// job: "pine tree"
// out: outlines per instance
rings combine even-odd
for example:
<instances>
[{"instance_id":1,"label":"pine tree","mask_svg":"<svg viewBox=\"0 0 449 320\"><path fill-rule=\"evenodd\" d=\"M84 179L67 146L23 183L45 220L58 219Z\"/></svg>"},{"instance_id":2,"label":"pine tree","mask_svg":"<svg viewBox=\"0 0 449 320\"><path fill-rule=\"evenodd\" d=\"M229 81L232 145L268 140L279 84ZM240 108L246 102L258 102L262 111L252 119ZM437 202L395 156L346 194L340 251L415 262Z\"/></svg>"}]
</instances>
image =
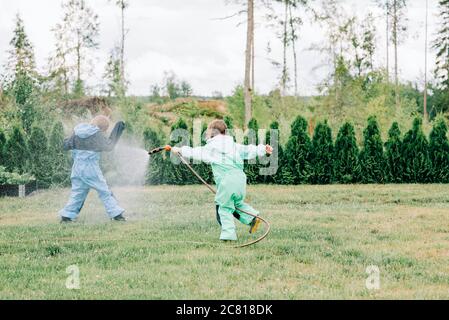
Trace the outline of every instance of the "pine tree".
<instances>
[{"instance_id":1,"label":"pine tree","mask_svg":"<svg viewBox=\"0 0 449 320\"><path fill-rule=\"evenodd\" d=\"M165 183L165 162L163 153L158 153L150 156L146 178L146 183L152 185L162 184ZM144 141L146 150L151 150L162 146L163 142L156 132L149 128L146 128L143 134L144 136Z\"/></svg>"},{"instance_id":2,"label":"pine tree","mask_svg":"<svg viewBox=\"0 0 449 320\"><path fill-rule=\"evenodd\" d=\"M403 180L403 172L404 170L403 165L402 152L403 144L402 146L401 132L398 123L394 122L391 127L388 133L389 137L385 144L386 152L386 181L390 183L401 183Z\"/></svg>"},{"instance_id":3,"label":"pine tree","mask_svg":"<svg viewBox=\"0 0 449 320\"><path fill-rule=\"evenodd\" d=\"M357 145L355 133L353 125L347 122L340 129L336 139L334 151L334 156L335 162L334 166L335 170L335 180L340 183L355 183L359 181L360 175L359 150Z\"/></svg>"},{"instance_id":4,"label":"pine tree","mask_svg":"<svg viewBox=\"0 0 449 320\"><path fill-rule=\"evenodd\" d=\"M447 133L448 129L444 119L440 119L436 121L430 134L429 151L429 155L431 163L431 177L433 183L449 183L449 142L447 137Z\"/></svg>"},{"instance_id":5,"label":"pine tree","mask_svg":"<svg viewBox=\"0 0 449 320\"><path fill-rule=\"evenodd\" d=\"M422 130L422 120L419 118L415 118L412 129L408 131L403 140L403 148L402 157L404 161L404 182L413 183L425 183L430 181L431 169L431 165L429 155L429 147L428 142Z\"/></svg>"},{"instance_id":6,"label":"pine tree","mask_svg":"<svg viewBox=\"0 0 449 320\"><path fill-rule=\"evenodd\" d=\"M0 167L5 167L7 162L6 154L5 154L7 139L6 141L6 137L2 129L0 127Z\"/></svg>"},{"instance_id":7,"label":"pine tree","mask_svg":"<svg viewBox=\"0 0 449 320\"><path fill-rule=\"evenodd\" d=\"M29 149L31 150L30 155L31 164L30 165L30 171L35 177L40 188L47 188L50 186L51 182L52 167L48 151L48 141L44 131L38 127L32 127L31 134L28 143Z\"/></svg>"},{"instance_id":8,"label":"pine tree","mask_svg":"<svg viewBox=\"0 0 449 320\"><path fill-rule=\"evenodd\" d=\"M449 0L439 0L439 29L437 33L436 37L433 43L433 49L437 51L436 59L436 63L435 76L440 88L445 89L449 89Z\"/></svg>"},{"instance_id":9,"label":"pine tree","mask_svg":"<svg viewBox=\"0 0 449 320\"><path fill-rule=\"evenodd\" d=\"M49 153L52 167L51 176L52 185L56 185L65 186L69 184L70 178L70 160L68 154L63 150L64 132L63 126L61 122L56 122L53 127L51 133L49 141Z\"/></svg>"},{"instance_id":10,"label":"pine tree","mask_svg":"<svg viewBox=\"0 0 449 320\"><path fill-rule=\"evenodd\" d=\"M279 140L279 131L278 134L278 141L272 141L271 132L270 130L274 130L279 130L279 124L276 120L270 124L270 129L266 134L266 144L270 144L273 148L273 152L270 158L277 157L278 161L277 167L277 171L272 175L264 176L263 183L268 183L283 184L283 171L285 167L285 159L284 150ZM273 145L277 143L277 148ZM268 163L267 167L270 165Z\"/></svg>"},{"instance_id":11,"label":"pine tree","mask_svg":"<svg viewBox=\"0 0 449 320\"><path fill-rule=\"evenodd\" d=\"M245 161L245 165L244 170L247 176L247 180L248 184L254 184L258 183L261 178L259 174L260 165L257 158L251 160ZM256 119L252 118L248 123L248 127L250 136L245 136L244 143L249 144L258 145L258 132L259 128L258 123Z\"/></svg>"},{"instance_id":12,"label":"pine tree","mask_svg":"<svg viewBox=\"0 0 449 320\"><path fill-rule=\"evenodd\" d=\"M193 177L188 168L178 159L176 155L170 153L170 157L167 157L166 161L168 170L167 175L167 182L173 184L189 184L197 182L195 177ZM177 133L178 137L171 137L169 145L173 146L190 145L190 140L188 128L187 123L180 117L177 122L172 125L171 130L172 134L176 133L175 129L176 130L182 130ZM182 133L182 138L178 135Z\"/></svg>"},{"instance_id":13,"label":"pine tree","mask_svg":"<svg viewBox=\"0 0 449 320\"><path fill-rule=\"evenodd\" d=\"M20 127L14 126L13 130L11 135L7 141L5 149L6 159L7 159L6 166L7 170L11 172L17 172L21 174L28 172L29 156L28 145L27 145L23 131Z\"/></svg>"},{"instance_id":14,"label":"pine tree","mask_svg":"<svg viewBox=\"0 0 449 320\"><path fill-rule=\"evenodd\" d=\"M117 49L114 49L110 54L109 60L106 65L105 72L103 76L104 80L106 80L107 84L106 92L108 96L123 97L125 93L124 81L122 81L120 59L117 55Z\"/></svg>"},{"instance_id":15,"label":"pine tree","mask_svg":"<svg viewBox=\"0 0 449 320\"><path fill-rule=\"evenodd\" d=\"M333 159L334 147L333 145L331 128L328 126L327 121L318 123L315 129L312 141L311 156L312 173L309 181L314 184L328 184L332 182L334 174Z\"/></svg>"},{"instance_id":16,"label":"pine tree","mask_svg":"<svg viewBox=\"0 0 449 320\"><path fill-rule=\"evenodd\" d=\"M291 129L291 135L286 145L285 151L286 165L285 171L283 171L283 181L287 184L304 184L308 182L311 174L310 156L311 154L311 142L307 132L307 121L299 115L292 124Z\"/></svg>"},{"instance_id":17,"label":"pine tree","mask_svg":"<svg viewBox=\"0 0 449 320\"><path fill-rule=\"evenodd\" d=\"M231 117L229 116L225 116L223 119L223 120L226 124L229 131L230 130L234 129L233 121Z\"/></svg>"},{"instance_id":18,"label":"pine tree","mask_svg":"<svg viewBox=\"0 0 449 320\"><path fill-rule=\"evenodd\" d=\"M61 44L60 52L64 57L65 62L73 60L77 63L73 66L64 65L62 69L69 70L73 69L76 73L73 85L73 92L76 97L84 96L84 88L83 73L88 73L90 70L88 61L89 57L88 53L93 50L98 48L99 24L99 18L87 4L85 0L67 0L61 5L64 12L63 22L57 25L54 30L57 39L65 39Z\"/></svg>"},{"instance_id":19,"label":"pine tree","mask_svg":"<svg viewBox=\"0 0 449 320\"><path fill-rule=\"evenodd\" d=\"M364 183L385 183L385 159L383 151L383 145L378 124L375 117L369 117L367 127L364 131L364 144L360 153L361 181Z\"/></svg>"},{"instance_id":20,"label":"pine tree","mask_svg":"<svg viewBox=\"0 0 449 320\"><path fill-rule=\"evenodd\" d=\"M35 67L34 49L25 31L23 20L17 14L16 21L16 25L13 37L10 42L11 49L9 51L9 55L7 69L7 75L5 80L6 84L6 90L13 95L20 110L20 114L22 122L22 126L25 131L29 133L30 129L35 117L35 111L32 99L34 91L37 91L37 82L38 76Z\"/></svg>"}]
</instances>

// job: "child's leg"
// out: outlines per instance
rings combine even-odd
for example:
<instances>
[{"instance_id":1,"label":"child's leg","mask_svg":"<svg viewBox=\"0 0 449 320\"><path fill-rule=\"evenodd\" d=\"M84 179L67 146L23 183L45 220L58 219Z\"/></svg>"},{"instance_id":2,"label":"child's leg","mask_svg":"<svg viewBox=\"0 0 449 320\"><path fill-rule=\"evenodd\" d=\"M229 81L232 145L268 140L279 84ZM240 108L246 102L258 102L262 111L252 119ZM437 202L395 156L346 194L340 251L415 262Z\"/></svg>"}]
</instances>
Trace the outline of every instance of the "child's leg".
<instances>
[{"instance_id":1,"label":"child's leg","mask_svg":"<svg viewBox=\"0 0 449 320\"><path fill-rule=\"evenodd\" d=\"M244 202L246 195L246 177L243 177L239 184L240 185L239 192L235 194L233 198L236 211L240 216L238 220L242 223L248 225L253 221L254 217L243 212L237 209L241 209L254 215L258 216L259 212L253 208L253 207L248 204Z\"/></svg>"},{"instance_id":2,"label":"child's leg","mask_svg":"<svg viewBox=\"0 0 449 320\"><path fill-rule=\"evenodd\" d=\"M64 208L60 211L60 215L67 218L74 219L77 217L84 204L84 203L89 191L89 186L84 183L81 179L74 177L72 180L72 188L71 195L69 201Z\"/></svg>"},{"instance_id":3,"label":"child's leg","mask_svg":"<svg viewBox=\"0 0 449 320\"><path fill-rule=\"evenodd\" d=\"M235 208L223 206L219 206L218 210L218 214L220 219L221 225L221 231L220 240L237 240L236 229L234 222L234 218L233 214L235 210Z\"/></svg>"},{"instance_id":4,"label":"child's leg","mask_svg":"<svg viewBox=\"0 0 449 320\"><path fill-rule=\"evenodd\" d=\"M125 212L125 210L119 206L117 201L113 194L110 190L99 168L98 169L97 174L90 177L85 180L90 186L96 190L101 201L102 201L107 213L110 218L113 218Z\"/></svg>"},{"instance_id":5,"label":"child's leg","mask_svg":"<svg viewBox=\"0 0 449 320\"><path fill-rule=\"evenodd\" d=\"M259 211L255 210L253 207L246 203L241 200L240 201L236 201L235 206L236 206L236 210L240 215L239 221L243 223L244 224L248 225L253 221L254 217L247 214L238 210L239 209L241 209L257 216L259 215Z\"/></svg>"}]
</instances>

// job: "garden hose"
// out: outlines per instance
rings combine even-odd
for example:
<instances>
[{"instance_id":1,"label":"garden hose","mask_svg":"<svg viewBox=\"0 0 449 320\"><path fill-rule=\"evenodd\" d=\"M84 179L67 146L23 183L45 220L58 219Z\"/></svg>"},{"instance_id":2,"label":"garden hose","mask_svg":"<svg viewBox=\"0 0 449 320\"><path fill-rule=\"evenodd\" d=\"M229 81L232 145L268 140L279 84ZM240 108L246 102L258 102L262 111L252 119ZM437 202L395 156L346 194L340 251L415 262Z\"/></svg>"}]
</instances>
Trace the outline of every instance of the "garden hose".
<instances>
[{"instance_id":1,"label":"garden hose","mask_svg":"<svg viewBox=\"0 0 449 320\"><path fill-rule=\"evenodd\" d=\"M245 247L250 246L257 243L266 238L270 231L271 227L270 223L262 217L258 216L239 208L236 208L236 210L251 216L259 219L266 225L266 229L263 235L255 240L249 242L241 245L235 246L235 248L241 248ZM205 186L214 194L216 194L216 190L201 177L196 171L189 163L181 154L177 154L181 161ZM159 152L166 151L171 151L171 146L167 145L167 146L157 148L149 151L149 156Z\"/></svg>"}]
</instances>

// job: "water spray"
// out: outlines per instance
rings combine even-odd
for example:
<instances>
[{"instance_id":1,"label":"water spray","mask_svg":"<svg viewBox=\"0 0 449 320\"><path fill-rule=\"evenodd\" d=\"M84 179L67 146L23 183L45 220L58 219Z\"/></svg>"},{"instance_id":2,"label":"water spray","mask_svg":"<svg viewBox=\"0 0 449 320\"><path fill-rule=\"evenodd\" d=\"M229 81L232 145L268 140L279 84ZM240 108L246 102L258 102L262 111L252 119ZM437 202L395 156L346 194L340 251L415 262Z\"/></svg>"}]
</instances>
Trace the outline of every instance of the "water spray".
<instances>
[{"instance_id":1,"label":"water spray","mask_svg":"<svg viewBox=\"0 0 449 320\"><path fill-rule=\"evenodd\" d=\"M259 219L266 225L266 229L263 235L257 239L247 243L239 245L234 248L241 248L245 247L250 246L257 243L266 238L270 231L271 227L270 223L262 217L258 216L239 208L236 208L236 210L249 215L255 218ZM183 156L181 154L177 154L183 164L186 165L189 170L214 194L216 194L216 190L202 178ZM163 147L159 147L149 151L148 153L150 156L160 152L165 151L170 152L172 148L169 144Z\"/></svg>"}]
</instances>

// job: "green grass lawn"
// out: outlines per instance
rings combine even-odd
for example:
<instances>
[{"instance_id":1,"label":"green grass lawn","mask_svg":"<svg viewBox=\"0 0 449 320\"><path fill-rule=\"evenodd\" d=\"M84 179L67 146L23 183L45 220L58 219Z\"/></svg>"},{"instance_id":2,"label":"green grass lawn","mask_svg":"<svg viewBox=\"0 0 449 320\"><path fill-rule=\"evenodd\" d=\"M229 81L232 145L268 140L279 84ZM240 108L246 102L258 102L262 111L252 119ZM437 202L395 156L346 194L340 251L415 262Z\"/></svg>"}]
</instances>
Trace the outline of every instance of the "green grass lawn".
<instances>
[{"instance_id":1,"label":"green grass lawn","mask_svg":"<svg viewBox=\"0 0 449 320\"><path fill-rule=\"evenodd\" d=\"M203 186L128 188L113 188L116 195L127 210L128 223L113 223L108 220L95 193L91 192L78 222L71 225L60 225L56 212L66 203L69 189L48 190L24 199L0 198L0 299L254 299L361 299L383 298L392 299L449 298L449 185L386 185L336 186L257 186L249 187L248 200L272 223L272 231L266 240L251 247L236 250L229 244L220 242L212 195ZM80 290L66 289L66 267L76 264L80 271ZM380 272L380 290L368 290L365 285L369 265L378 265ZM238 225L239 243L254 239L244 225Z\"/></svg>"}]
</instances>

